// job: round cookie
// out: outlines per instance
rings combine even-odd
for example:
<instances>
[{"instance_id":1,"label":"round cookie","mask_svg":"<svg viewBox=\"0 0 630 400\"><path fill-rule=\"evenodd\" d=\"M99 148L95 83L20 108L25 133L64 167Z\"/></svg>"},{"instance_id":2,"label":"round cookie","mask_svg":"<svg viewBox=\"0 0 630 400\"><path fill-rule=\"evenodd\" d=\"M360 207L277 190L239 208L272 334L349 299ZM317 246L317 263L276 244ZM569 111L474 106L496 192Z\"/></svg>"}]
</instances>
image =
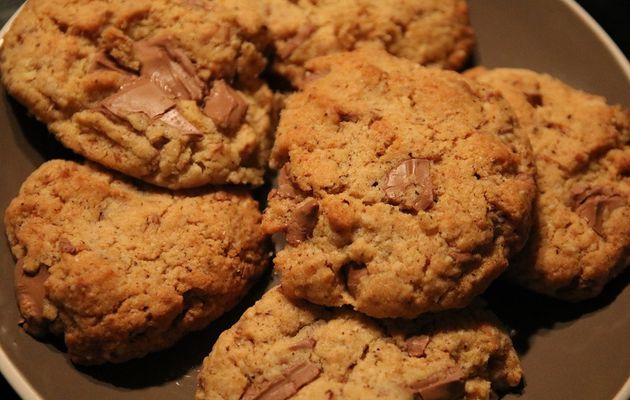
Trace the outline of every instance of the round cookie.
<instances>
[{"instance_id":1,"label":"round cookie","mask_svg":"<svg viewBox=\"0 0 630 400\"><path fill-rule=\"evenodd\" d=\"M278 289L272 289L247 311L233 327L222 333L200 369L196 400L217 399L266 400L305 399L421 399L425 400L484 399L496 398L494 391L504 391L519 384L523 373L509 337L491 313L479 307L428 315L412 321L375 320L346 309L331 310L301 301L291 302Z\"/></svg>"},{"instance_id":2,"label":"round cookie","mask_svg":"<svg viewBox=\"0 0 630 400\"><path fill-rule=\"evenodd\" d=\"M286 232L287 246L276 255L275 264L282 274L282 288L287 295L330 306L351 305L357 310L375 317L414 317L422 313L465 306L507 268L507 258L522 247L529 231L531 206L535 191L533 164L529 145L506 101L495 91L480 86L453 72L424 68L381 51L365 50L349 53L341 53L312 60L306 65L315 77L302 92L290 96L282 113L271 159L272 166L280 170L278 188L270 193L262 225L268 233Z\"/></svg>"},{"instance_id":3,"label":"round cookie","mask_svg":"<svg viewBox=\"0 0 630 400\"><path fill-rule=\"evenodd\" d=\"M257 16L240 9L238 16L230 9L210 0L142 0L138 1L32 0L23 9L6 35L0 55L0 69L3 81L10 93L28 108L67 147L93 161L154 184L174 189L196 187L210 183L262 184L272 140L270 114L273 107L273 95L266 85L256 79L267 62L259 50L266 45L264 27Z\"/></svg>"},{"instance_id":4,"label":"round cookie","mask_svg":"<svg viewBox=\"0 0 630 400\"><path fill-rule=\"evenodd\" d=\"M187 332L203 328L236 304L265 269L268 259L257 203L246 192L210 190L181 194L139 188L94 166L57 160L45 163L28 178L5 212L5 223L11 249L17 260L16 275L16 293L25 328L29 333L38 336L51 332L64 337L71 360L79 365L126 361L170 346Z\"/></svg>"},{"instance_id":5,"label":"round cookie","mask_svg":"<svg viewBox=\"0 0 630 400\"><path fill-rule=\"evenodd\" d=\"M550 76L520 69L476 69L467 73L478 81L492 86L501 92L513 107L532 144L537 172L538 192L532 237L527 247L515 260L508 273L511 279L526 287L551 296L574 301L590 298L599 294L607 282L630 264L630 131L630 110L619 106L609 106L604 98L574 89Z\"/></svg>"},{"instance_id":6,"label":"round cookie","mask_svg":"<svg viewBox=\"0 0 630 400\"><path fill-rule=\"evenodd\" d=\"M309 60L319 56L371 46L381 48L396 56L403 57L424 65L453 69L460 68L468 58L474 43L474 35L469 23L467 2L463 0L409 0L393 2L377 0L329 0L321 1L299 0L272 0L256 1L265 16L275 52L273 67L275 71L286 77L296 86L302 86L305 72L304 64Z\"/></svg>"}]
</instances>

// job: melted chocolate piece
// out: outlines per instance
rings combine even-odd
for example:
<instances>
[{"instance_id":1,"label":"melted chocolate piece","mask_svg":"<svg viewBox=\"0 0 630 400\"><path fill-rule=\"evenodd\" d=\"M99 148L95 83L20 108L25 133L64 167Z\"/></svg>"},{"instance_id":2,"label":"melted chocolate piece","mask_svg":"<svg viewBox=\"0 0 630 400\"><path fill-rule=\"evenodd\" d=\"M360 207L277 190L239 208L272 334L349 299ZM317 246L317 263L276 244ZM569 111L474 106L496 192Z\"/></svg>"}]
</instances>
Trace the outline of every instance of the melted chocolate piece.
<instances>
[{"instance_id":1,"label":"melted chocolate piece","mask_svg":"<svg viewBox=\"0 0 630 400\"><path fill-rule=\"evenodd\" d=\"M425 350L430 341L430 337L426 335L422 335L418 336L414 336L409 338L405 341L405 346L407 351L410 356L415 357L421 357L425 355Z\"/></svg>"},{"instance_id":2,"label":"melted chocolate piece","mask_svg":"<svg viewBox=\"0 0 630 400\"><path fill-rule=\"evenodd\" d=\"M368 273L366 266L362 264L351 263L345 266L346 270L346 287L348 292L355 298L358 291L358 287L360 282Z\"/></svg>"},{"instance_id":3,"label":"melted chocolate piece","mask_svg":"<svg viewBox=\"0 0 630 400\"><path fill-rule=\"evenodd\" d=\"M278 174L277 181L277 187L276 192L280 197L285 198L294 199L300 197L300 191L293 184L288 177L287 169L289 164L285 164L280 170Z\"/></svg>"},{"instance_id":4,"label":"melted chocolate piece","mask_svg":"<svg viewBox=\"0 0 630 400\"><path fill-rule=\"evenodd\" d=\"M239 128L246 113L248 108L248 104L244 100L239 93L234 90L222 80L214 81L213 86L208 96L206 97L203 112L212 119L216 126L221 130L235 131Z\"/></svg>"},{"instance_id":5,"label":"melted chocolate piece","mask_svg":"<svg viewBox=\"0 0 630 400\"><path fill-rule=\"evenodd\" d=\"M607 187L592 187L582 184L577 184L572 187L570 204L573 211L586 220L589 226L597 233L601 236L604 236L603 225L605 211L611 212L617 208L623 207L627 205L627 198Z\"/></svg>"},{"instance_id":6,"label":"melted chocolate piece","mask_svg":"<svg viewBox=\"0 0 630 400\"><path fill-rule=\"evenodd\" d=\"M41 266L34 275L30 275L24 272L21 260L16 264L15 273L15 277L16 297L20 311L24 319L23 328L30 334L34 336L42 336L47 332L46 325L43 315L43 308L46 291L44 284L50 275L46 266Z\"/></svg>"},{"instance_id":7,"label":"melted chocolate piece","mask_svg":"<svg viewBox=\"0 0 630 400\"><path fill-rule=\"evenodd\" d=\"M435 375L415 383L411 386L412 391L420 396L422 400L456 400L463 399L465 392L464 393L465 384L464 377L459 371L453 370L449 370L441 374Z\"/></svg>"},{"instance_id":8,"label":"melted chocolate piece","mask_svg":"<svg viewBox=\"0 0 630 400\"><path fill-rule=\"evenodd\" d=\"M385 195L388 202L398 205L405 210L414 210L416 211L425 210L431 207L433 203L433 190L430 171L430 161L425 159L410 159L400 163L400 164L389 172L385 188Z\"/></svg>"},{"instance_id":9,"label":"melted chocolate piece","mask_svg":"<svg viewBox=\"0 0 630 400\"><path fill-rule=\"evenodd\" d=\"M102 101L102 106L118 117L123 118L130 113L140 112L145 114L152 119L160 116L175 106L175 102L155 84L149 79L145 77L141 77L130 82L122 86L118 92L108 97Z\"/></svg>"},{"instance_id":10,"label":"melted chocolate piece","mask_svg":"<svg viewBox=\"0 0 630 400\"><path fill-rule=\"evenodd\" d=\"M306 202L296 209L293 213L292 218L287 227L286 241L290 246L295 246L301 243L312 235L312 232L317 222L317 218L319 207L318 202L313 198L309 198Z\"/></svg>"},{"instance_id":11,"label":"melted chocolate piece","mask_svg":"<svg viewBox=\"0 0 630 400\"><path fill-rule=\"evenodd\" d=\"M294 344L289 347L289 350L312 349L314 348L317 342L314 338L310 337L308 337Z\"/></svg>"},{"instance_id":12,"label":"melted chocolate piece","mask_svg":"<svg viewBox=\"0 0 630 400\"><path fill-rule=\"evenodd\" d=\"M142 64L141 72L141 76L147 77L164 91L175 98L180 99L185 99L200 100L203 95L204 84L197 78L194 66L190 60L182 50L176 47L171 39L167 38L156 38L140 41L134 44L134 54Z\"/></svg>"},{"instance_id":13,"label":"melted chocolate piece","mask_svg":"<svg viewBox=\"0 0 630 400\"><path fill-rule=\"evenodd\" d=\"M267 384L261 387L250 386L243 394L240 400L284 400L289 398L299 391L302 387L315 380L321 373L321 369L316 364L306 361L289 368L283 372L282 377L275 381Z\"/></svg>"}]
</instances>

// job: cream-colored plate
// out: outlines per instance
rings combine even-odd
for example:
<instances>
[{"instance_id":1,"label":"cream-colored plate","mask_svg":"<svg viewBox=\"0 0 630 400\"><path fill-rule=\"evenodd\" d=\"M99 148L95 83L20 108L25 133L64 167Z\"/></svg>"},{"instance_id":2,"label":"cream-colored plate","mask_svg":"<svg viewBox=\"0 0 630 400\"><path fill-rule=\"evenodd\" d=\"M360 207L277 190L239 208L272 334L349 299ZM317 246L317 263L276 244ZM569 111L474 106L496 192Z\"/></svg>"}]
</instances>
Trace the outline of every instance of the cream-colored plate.
<instances>
[{"instance_id":1,"label":"cream-colored plate","mask_svg":"<svg viewBox=\"0 0 630 400\"><path fill-rule=\"evenodd\" d=\"M630 303L629 270L612 283L599 299L577 305L568 305L512 288L493 287L487 297L498 315L516 331L515 344L521 355L526 375L526 384L522 395L508 395L509 399L630 400ZM0 247L0 369L19 395L28 400L53 399L127 400L146 399L192 399L198 367L220 332L232 324L247 305L252 303L261 290L251 296L239 308L205 330L188 336L172 349L124 364L79 369L69 363L59 343L38 342L17 327L18 315L14 300L13 277L14 263L5 240L1 240ZM550 73L579 88L607 96L610 101L630 106L630 65L600 27L578 6L570 0L470 0L472 19L478 38L477 62L490 66L523 67ZM0 177L0 209L4 210L24 179L45 159L71 156L46 133L45 128L28 117L24 109L3 93L0 97L0 157L4 170Z\"/></svg>"}]
</instances>

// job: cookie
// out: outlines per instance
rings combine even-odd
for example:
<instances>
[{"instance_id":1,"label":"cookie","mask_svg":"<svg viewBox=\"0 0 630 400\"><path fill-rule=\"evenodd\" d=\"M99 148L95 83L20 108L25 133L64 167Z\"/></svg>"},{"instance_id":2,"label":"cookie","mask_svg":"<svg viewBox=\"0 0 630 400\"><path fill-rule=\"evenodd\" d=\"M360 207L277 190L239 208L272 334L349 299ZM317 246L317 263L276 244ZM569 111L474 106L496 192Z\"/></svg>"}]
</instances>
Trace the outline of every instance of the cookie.
<instances>
[{"instance_id":1,"label":"cookie","mask_svg":"<svg viewBox=\"0 0 630 400\"><path fill-rule=\"evenodd\" d=\"M247 311L233 327L222 333L200 369L196 399L282 400L287 399L417 399L432 400L496 398L494 391L502 391L520 384L522 372L519 361L509 337L489 311L479 307L427 315L415 320L375 320L346 309L331 310L301 301L291 302L276 289L272 289Z\"/></svg>"},{"instance_id":2,"label":"cookie","mask_svg":"<svg viewBox=\"0 0 630 400\"><path fill-rule=\"evenodd\" d=\"M257 77L267 62L259 49L265 46L264 26L243 10L237 16L228 8L209 0L74 1L70 0L34 0L28 2L6 35L0 56L0 72L8 91L29 109L67 147L91 160L129 175L157 185L174 189L197 187L208 183L261 185L271 145L270 116L273 105L273 94Z\"/></svg>"},{"instance_id":3,"label":"cookie","mask_svg":"<svg viewBox=\"0 0 630 400\"><path fill-rule=\"evenodd\" d=\"M16 258L16 292L26 331L38 337L49 332L63 336L72 362L80 364L96 364L106 362L120 362L168 347L189 331L201 329L236 304L265 269L268 259L257 203L245 192L212 190L175 194L169 192L140 188L95 166L57 160L45 163L29 177L5 212L5 223L12 252Z\"/></svg>"},{"instance_id":4,"label":"cookie","mask_svg":"<svg viewBox=\"0 0 630 400\"><path fill-rule=\"evenodd\" d=\"M630 109L608 105L604 98L579 91L548 75L520 69L477 69L467 73L472 77L501 91L515 111L532 144L537 170L538 194L535 210L535 228L528 245L509 270L509 277L521 285L551 296L573 301L591 298L599 294L607 282L630 264L630 131Z\"/></svg>"},{"instance_id":5,"label":"cookie","mask_svg":"<svg viewBox=\"0 0 630 400\"><path fill-rule=\"evenodd\" d=\"M507 258L522 247L528 235L531 206L535 192L534 173L530 147L508 104L497 92L478 85L454 72L426 68L377 50L366 49L314 59L306 64L316 78L306 85L304 90L289 97L281 116L271 159L272 166L279 170L279 187L270 194L262 225L267 233L286 233L287 246L276 255L275 264L282 275L282 287L286 295L330 306L352 305L356 310L375 317L415 317L422 313L465 306L507 268Z\"/></svg>"},{"instance_id":6,"label":"cookie","mask_svg":"<svg viewBox=\"0 0 630 400\"><path fill-rule=\"evenodd\" d=\"M289 79L294 85L301 86L305 73L304 63L318 56L366 47L375 47L387 50L391 54L425 65L453 69L460 68L468 58L474 43L474 35L469 22L467 1L461 0L410 0L394 2L375 0L334 0L316 1L266 0L256 1L266 19L275 54L273 66L275 71Z\"/></svg>"}]
</instances>

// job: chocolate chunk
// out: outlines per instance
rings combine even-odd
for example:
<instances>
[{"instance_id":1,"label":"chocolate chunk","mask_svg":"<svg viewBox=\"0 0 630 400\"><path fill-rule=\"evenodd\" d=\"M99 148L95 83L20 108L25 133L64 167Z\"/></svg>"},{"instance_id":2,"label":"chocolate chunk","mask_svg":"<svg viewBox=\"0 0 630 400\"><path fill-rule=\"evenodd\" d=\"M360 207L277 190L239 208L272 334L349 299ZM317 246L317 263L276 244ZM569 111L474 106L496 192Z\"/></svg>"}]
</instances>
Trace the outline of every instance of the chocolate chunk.
<instances>
[{"instance_id":1,"label":"chocolate chunk","mask_svg":"<svg viewBox=\"0 0 630 400\"><path fill-rule=\"evenodd\" d=\"M312 232L317 222L317 218L319 207L318 202L313 198L309 198L293 212L292 218L287 227L286 241L290 246L295 246L301 243L312 235Z\"/></svg>"},{"instance_id":2,"label":"chocolate chunk","mask_svg":"<svg viewBox=\"0 0 630 400\"><path fill-rule=\"evenodd\" d=\"M586 220L589 226L597 233L601 236L604 236L603 227L604 216L606 209L609 213L618 208L623 207L627 205L627 198L607 187L592 187L582 184L576 184L571 189L571 195L570 204L573 211Z\"/></svg>"},{"instance_id":3,"label":"chocolate chunk","mask_svg":"<svg viewBox=\"0 0 630 400\"><path fill-rule=\"evenodd\" d=\"M426 335L422 335L418 336L414 336L409 338L405 341L405 346L407 351L410 356L415 357L420 357L424 356L426 348L430 341L430 337Z\"/></svg>"},{"instance_id":4,"label":"chocolate chunk","mask_svg":"<svg viewBox=\"0 0 630 400\"><path fill-rule=\"evenodd\" d=\"M345 266L344 265L346 277L346 287L348 292L355 298L358 292L358 287L360 282L368 273L366 266L363 264L351 263Z\"/></svg>"},{"instance_id":5,"label":"chocolate chunk","mask_svg":"<svg viewBox=\"0 0 630 400\"><path fill-rule=\"evenodd\" d=\"M157 86L152 81L145 77L141 77L130 82L122 86L118 92L108 97L102 101L102 106L115 115L123 119L127 114L139 112L146 114L149 118L156 118L175 106L175 102L170 98Z\"/></svg>"},{"instance_id":6,"label":"chocolate chunk","mask_svg":"<svg viewBox=\"0 0 630 400\"><path fill-rule=\"evenodd\" d=\"M398 205L405 210L414 210L416 211L425 210L432 206L433 202L433 189L431 179L430 169L431 161L424 159L409 159L401 163L389 172L385 188L385 196L390 203Z\"/></svg>"},{"instance_id":7,"label":"chocolate chunk","mask_svg":"<svg viewBox=\"0 0 630 400\"><path fill-rule=\"evenodd\" d=\"M46 266L40 266L35 275L31 275L24 272L21 260L16 265L15 272L15 278L16 296L20 311L24 319L23 328L29 333L34 336L43 336L46 332L46 328L43 316L43 308L46 290L44 284L50 275Z\"/></svg>"},{"instance_id":8,"label":"chocolate chunk","mask_svg":"<svg viewBox=\"0 0 630 400\"><path fill-rule=\"evenodd\" d=\"M526 99L531 106L535 108L539 107L543 105L543 99L542 94L538 93L524 93Z\"/></svg>"},{"instance_id":9,"label":"chocolate chunk","mask_svg":"<svg viewBox=\"0 0 630 400\"><path fill-rule=\"evenodd\" d=\"M141 76L147 77L164 91L173 97L179 99L183 99L200 100L203 95L204 84L196 75L195 68L191 61L181 49L177 48L173 41L168 38L155 38L141 41L134 44L134 54L142 64L141 72Z\"/></svg>"},{"instance_id":10,"label":"chocolate chunk","mask_svg":"<svg viewBox=\"0 0 630 400\"><path fill-rule=\"evenodd\" d=\"M289 398L298 392L302 387L315 380L321 374L321 370L316 364L306 361L289 368L283 372L282 377L275 381L267 384L261 387L251 386L244 392L240 400L284 400Z\"/></svg>"},{"instance_id":11,"label":"chocolate chunk","mask_svg":"<svg viewBox=\"0 0 630 400\"><path fill-rule=\"evenodd\" d=\"M420 396L422 400L458 400L463 398L465 393L465 384L464 377L459 370L448 370L441 374L438 374L417 382L411 386L412 391Z\"/></svg>"},{"instance_id":12,"label":"chocolate chunk","mask_svg":"<svg viewBox=\"0 0 630 400\"><path fill-rule=\"evenodd\" d=\"M112 58L103 50L100 50L94 57L92 64L91 71L104 70L108 70L115 71L128 75L131 73L118 65L116 61Z\"/></svg>"},{"instance_id":13,"label":"chocolate chunk","mask_svg":"<svg viewBox=\"0 0 630 400\"><path fill-rule=\"evenodd\" d=\"M315 30L314 26L310 24L306 24L299 28L295 35L287 40L282 48L277 50L278 56L282 59L286 59L304 42L310 37Z\"/></svg>"},{"instance_id":14,"label":"chocolate chunk","mask_svg":"<svg viewBox=\"0 0 630 400\"><path fill-rule=\"evenodd\" d=\"M300 197L300 192L289 179L287 170L289 164L285 164L280 170L278 174L277 181L277 193L280 197L292 199Z\"/></svg>"},{"instance_id":15,"label":"chocolate chunk","mask_svg":"<svg viewBox=\"0 0 630 400\"><path fill-rule=\"evenodd\" d=\"M294 344L289 347L289 350L312 349L314 348L316 344L316 340L312 337L308 337Z\"/></svg>"},{"instance_id":16,"label":"chocolate chunk","mask_svg":"<svg viewBox=\"0 0 630 400\"><path fill-rule=\"evenodd\" d=\"M212 119L215 124L219 129L224 130L233 131L240 127L242 121L248 109L248 105L238 92L234 90L222 80L218 80L214 84L208 96L206 97L203 112Z\"/></svg>"}]
</instances>

